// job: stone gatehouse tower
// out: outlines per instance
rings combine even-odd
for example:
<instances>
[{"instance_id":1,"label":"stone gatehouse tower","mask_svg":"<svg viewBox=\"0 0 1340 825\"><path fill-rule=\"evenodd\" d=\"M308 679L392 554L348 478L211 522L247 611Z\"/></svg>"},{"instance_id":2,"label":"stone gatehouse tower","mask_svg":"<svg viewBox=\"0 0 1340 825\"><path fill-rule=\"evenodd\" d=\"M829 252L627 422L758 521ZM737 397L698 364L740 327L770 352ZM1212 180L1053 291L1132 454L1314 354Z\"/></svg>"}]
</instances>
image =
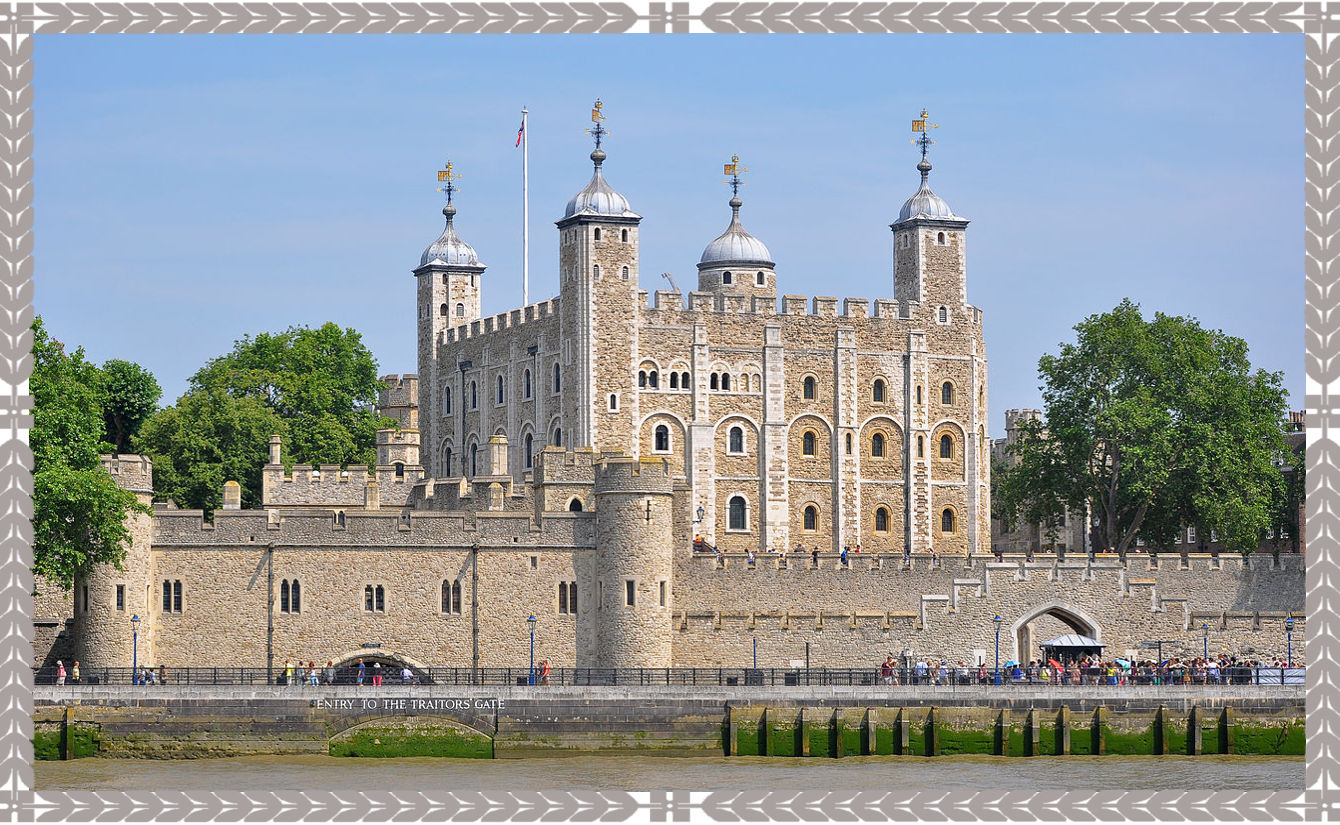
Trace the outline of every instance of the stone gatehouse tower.
<instances>
[{"instance_id":1,"label":"stone gatehouse tower","mask_svg":"<svg viewBox=\"0 0 1340 825\"><path fill-rule=\"evenodd\" d=\"M804 548L963 553L989 550L989 442L986 437L986 363L980 310L968 303L965 261L967 223L929 188L930 162L922 155L919 187L893 220L892 277L872 271L869 282L893 287L891 298L777 297L779 276L770 250L742 226L736 162L728 166L736 188L727 229L707 245L698 262L698 289L686 296L670 289L651 292L639 282L639 215L605 177L604 130L596 123L591 177L557 219L558 297L490 317L478 318L482 264L453 228L454 205L448 203L446 231L424 252L418 269L420 418L425 474L434 479L469 479L485 471L480 453L491 437L504 434L512 447L506 472L519 484L533 478L536 455L548 445L663 459L691 488L694 531L711 544L735 551Z\"/></svg>"}]
</instances>

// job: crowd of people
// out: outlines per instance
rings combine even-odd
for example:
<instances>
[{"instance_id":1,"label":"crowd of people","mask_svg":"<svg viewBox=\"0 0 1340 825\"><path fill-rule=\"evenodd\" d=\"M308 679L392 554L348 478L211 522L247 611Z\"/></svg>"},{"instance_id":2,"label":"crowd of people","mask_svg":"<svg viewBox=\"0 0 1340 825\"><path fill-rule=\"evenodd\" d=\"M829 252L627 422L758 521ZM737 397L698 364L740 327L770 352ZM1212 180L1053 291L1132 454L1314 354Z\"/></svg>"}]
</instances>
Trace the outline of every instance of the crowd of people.
<instances>
[{"instance_id":1,"label":"crowd of people","mask_svg":"<svg viewBox=\"0 0 1340 825\"><path fill-rule=\"evenodd\" d=\"M785 551L770 547L766 548L766 555L778 558L782 567L789 566L789 558L793 556L803 557L806 553L811 555L811 565L818 568L820 551L817 545L810 550L798 543L789 554ZM695 535L693 546L695 552L712 554L716 558L718 566L724 566L724 560L730 552L728 548L723 548L710 544L700 535ZM862 553L862 546L858 543L854 545L844 545L838 553L839 564L844 567L849 566L850 561L849 556ZM751 548L744 552L746 564L751 567L755 566L758 554ZM938 555L933 549L929 554L931 567L938 567ZM910 562L911 556L910 550L905 550L903 556L905 562Z\"/></svg>"},{"instance_id":2,"label":"crowd of people","mask_svg":"<svg viewBox=\"0 0 1340 825\"><path fill-rule=\"evenodd\" d=\"M1089 655L1063 663L1054 659L1007 663L1000 668L998 680L995 668L986 665L968 666L961 660L951 666L948 662L922 658L911 664L898 665L890 653L879 667L880 684L893 685L962 685L995 683L1057 685L1178 685L1249 684L1260 681L1260 669L1281 670L1289 667L1302 668L1304 663L1294 660L1291 665L1283 659L1268 661L1245 659L1224 655L1218 657L1183 659L1175 657L1161 662L1150 660L1137 662L1116 658L1105 660Z\"/></svg>"},{"instance_id":3,"label":"crowd of people","mask_svg":"<svg viewBox=\"0 0 1340 825\"><path fill-rule=\"evenodd\" d=\"M280 678L281 683L290 686L322 686L351 683L360 686L369 685L375 687L383 687L388 671L394 673L393 668L384 668L380 661L374 661L370 666L360 657L354 665L338 668L329 659L324 668L319 668L313 660L304 665L300 659L296 663L286 658ZM401 685L421 685L421 678L407 665L402 665L397 675Z\"/></svg>"}]
</instances>

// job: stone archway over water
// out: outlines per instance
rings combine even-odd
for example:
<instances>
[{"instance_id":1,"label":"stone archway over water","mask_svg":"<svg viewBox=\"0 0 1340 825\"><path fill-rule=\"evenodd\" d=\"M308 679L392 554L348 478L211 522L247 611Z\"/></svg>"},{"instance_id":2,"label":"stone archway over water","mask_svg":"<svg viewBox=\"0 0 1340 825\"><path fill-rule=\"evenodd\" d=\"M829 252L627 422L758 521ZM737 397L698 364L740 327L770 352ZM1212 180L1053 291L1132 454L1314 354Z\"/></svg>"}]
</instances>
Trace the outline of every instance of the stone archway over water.
<instances>
[{"instance_id":1,"label":"stone archway over water","mask_svg":"<svg viewBox=\"0 0 1340 825\"><path fill-rule=\"evenodd\" d=\"M1047 640L1050 636L1044 634L1040 635L1035 632L1040 620L1050 619L1063 625L1068 631L1102 641L1101 628L1089 614L1073 605L1061 602L1051 602L1028 610L1010 626L1010 634L1014 642L1013 658L1025 663L1041 655L1037 647L1038 642Z\"/></svg>"}]
</instances>

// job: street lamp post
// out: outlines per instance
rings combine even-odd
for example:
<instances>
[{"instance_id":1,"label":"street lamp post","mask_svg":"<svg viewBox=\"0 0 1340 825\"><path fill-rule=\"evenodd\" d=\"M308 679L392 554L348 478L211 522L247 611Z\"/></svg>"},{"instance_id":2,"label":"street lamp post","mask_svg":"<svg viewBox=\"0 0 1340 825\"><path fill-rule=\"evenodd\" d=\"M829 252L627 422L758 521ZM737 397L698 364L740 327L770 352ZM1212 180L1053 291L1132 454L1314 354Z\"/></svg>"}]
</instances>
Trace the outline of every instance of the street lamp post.
<instances>
[{"instance_id":1,"label":"street lamp post","mask_svg":"<svg viewBox=\"0 0 1340 825\"><path fill-rule=\"evenodd\" d=\"M700 523L704 521L705 515L705 510L703 506L699 506L696 511L696 517L695 523Z\"/></svg>"},{"instance_id":2,"label":"street lamp post","mask_svg":"<svg viewBox=\"0 0 1340 825\"><path fill-rule=\"evenodd\" d=\"M535 685L534 656L534 645L535 629L538 619L532 614L526 620L529 627L530 637L530 653L529 676L529 685Z\"/></svg>"},{"instance_id":3,"label":"street lamp post","mask_svg":"<svg viewBox=\"0 0 1340 825\"><path fill-rule=\"evenodd\" d=\"M1001 680L999 656L999 649L1000 631L1004 620L998 613L992 620L995 626L995 671L994 684L998 685L1001 684Z\"/></svg>"},{"instance_id":4,"label":"street lamp post","mask_svg":"<svg viewBox=\"0 0 1340 825\"><path fill-rule=\"evenodd\" d=\"M1202 623L1203 639L1203 661L1208 662L1208 632L1209 628L1208 623Z\"/></svg>"},{"instance_id":5,"label":"street lamp post","mask_svg":"<svg viewBox=\"0 0 1340 825\"><path fill-rule=\"evenodd\" d=\"M132 671L131 676L132 684L136 684L138 668L137 661L137 652L138 626L141 620L138 614L133 614L130 620L132 625Z\"/></svg>"},{"instance_id":6,"label":"street lamp post","mask_svg":"<svg viewBox=\"0 0 1340 825\"><path fill-rule=\"evenodd\" d=\"M1285 622L1287 643L1287 666L1292 669L1292 644L1291 642L1295 621L1291 614L1286 616Z\"/></svg>"}]
</instances>

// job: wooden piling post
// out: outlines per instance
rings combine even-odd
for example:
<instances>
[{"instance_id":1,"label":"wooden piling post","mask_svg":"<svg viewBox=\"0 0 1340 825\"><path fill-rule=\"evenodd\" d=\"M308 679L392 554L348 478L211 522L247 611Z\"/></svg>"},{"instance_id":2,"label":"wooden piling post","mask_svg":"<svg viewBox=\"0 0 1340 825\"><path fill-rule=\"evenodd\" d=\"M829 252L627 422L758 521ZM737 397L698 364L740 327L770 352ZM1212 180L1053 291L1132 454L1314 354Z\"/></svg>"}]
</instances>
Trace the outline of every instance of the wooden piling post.
<instances>
[{"instance_id":1,"label":"wooden piling post","mask_svg":"<svg viewBox=\"0 0 1340 825\"><path fill-rule=\"evenodd\" d=\"M1203 744L1202 715L1198 707L1193 705L1187 719L1187 755L1194 756L1203 755Z\"/></svg>"},{"instance_id":2,"label":"wooden piling post","mask_svg":"<svg viewBox=\"0 0 1340 825\"><path fill-rule=\"evenodd\" d=\"M61 760L69 760L74 758L74 738L75 708L67 705L63 710L61 742Z\"/></svg>"},{"instance_id":3,"label":"wooden piling post","mask_svg":"<svg viewBox=\"0 0 1340 825\"><path fill-rule=\"evenodd\" d=\"M739 715L735 706L728 706L728 756L739 756Z\"/></svg>"},{"instance_id":4,"label":"wooden piling post","mask_svg":"<svg viewBox=\"0 0 1340 825\"><path fill-rule=\"evenodd\" d=\"M940 756L940 742L939 727L937 717L937 709L934 707L930 707L927 713L925 724L925 743L926 756Z\"/></svg>"},{"instance_id":5,"label":"wooden piling post","mask_svg":"<svg viewBox=\"0 0 1340 825\"><path fill-rule=\"evenodd\" d=\"M908 755L910 747L910 727L907 708L899 708L894 724L894 732L893 741L894 753L901 755Z\"/></svg>"},{"instance_id":6,"label":"wooden piling post","mask_svg":"<svg viewBox=\"0 0 1340 825\"><path fill-rule=\"evenodd\" d=\"M1091 737L1091 751L1093 755L1106 755L1106 728L1108 724L1109 712L1106 707L1095 708L1092 718Z\"/></svg>"},{"instance_id":7,"label":"wooden piling post","mask_svg":"<svg viewBox=\"0 0 1340 825\"><path fill-rule=\"evenodd\" d=\"M811 756L810 747L809 713L807 708L801 707L800 709L798 723L800 730L800 748L799 755L805 757Z\"/></svg>"},{"instance_id":8,"label":"wooden piling post","mask_svg":"<svg viewBox=\"0 0 1340 825\"><path fill-rule=\"evenodd\" d=\"M1235 752L1234 740L1235 736L1235 713L1233 709L1225 707L1221 712L1218 722L1219 729L1218 734L1218 752L1222 754L1231 754Z\"/></svg>"},{"instance_id":9,"label":"wooden piling post","mask_svg":"<svg viewBox=\"0 0 1340 825\"><path fill-rule=\"evenodd\" d=\"M864 723L862 742L862 755L875 755L877 752L877 708L867 708Z\"/></svg>"},{"instance_id":10,"label":"wooden piling post","mask_svg":"<svg viewBox=\"0 0 1340 825\"><path fill-rule=\"evenodd\" d=\"M765 756L770 755L768 751L768 742L770 730L770 707L765 706L760 717L759 724L759 739L758 752L760 756Z\"/></svg>"},{"instance_id":11,"label":"wooden piling post","mask_svg":"<svg viewBox=\"0 0 1340 825\"><path fill-rule=\"evenodd\" d=\"M1160 705L1156 712L1153 725L1153 755L1164 755L1166 751L1167 734L1165 729L1166 727L1166 717L1167 711L1165 706Z\"/></svg>"},{"instance_id":12,"label":"wooden piling post","mask_svg":"<svg viewBox=\"0 0 1340 825\"><path fill-rule=\"evenodd\" d=\"M1040 750L1040 727L1037 720L1037 710L1030 708L1026 716L1024 732L1024 756L1032 757L1041 755Z\"/></svg>"},{"instance_id":13,"label":"wooden piling post","mask_svg":"<svg viewBox=\"0 0 1340 825\"><path fill-rule=\"evenodd\" d=\"M993 755L1001 756L1008 755L1008 732L1006 720L1005 711L1001 711L998 715L993 732L993 747L992 751Z\"/></svg>"},{"instance_id":14,"label":"wooden piling post","mask_svg":"<svg viewBox=\"0 0 1340 825\"><path fill-rule=\"evenodd\" d=\"M1057 713L1055 733L1055 755L1071 755L1070 739L1071 710L1066 706L1062 706Z\"/></svg>"}]
</instances>

